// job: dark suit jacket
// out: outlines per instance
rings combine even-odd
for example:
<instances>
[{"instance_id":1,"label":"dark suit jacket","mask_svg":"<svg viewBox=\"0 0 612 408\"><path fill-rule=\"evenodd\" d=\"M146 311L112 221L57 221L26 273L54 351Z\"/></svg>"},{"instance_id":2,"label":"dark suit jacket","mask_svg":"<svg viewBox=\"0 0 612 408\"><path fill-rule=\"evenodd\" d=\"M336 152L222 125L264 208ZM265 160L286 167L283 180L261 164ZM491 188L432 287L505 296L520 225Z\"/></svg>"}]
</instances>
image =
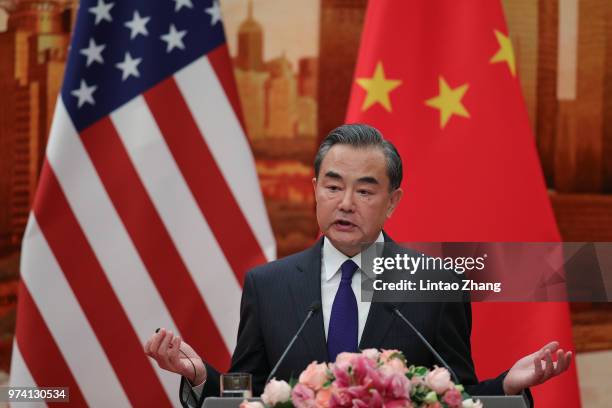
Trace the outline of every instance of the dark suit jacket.
<instances>
[{"instance_id":1,"label":"dark suit jacket","mask_svg":"<svg viewBox=\"0 0 612 408\"><path fill-rule=\"evenodd\" d=\"M315 245L304 251L252 269L246 274L241 303L241 312L237 343L233 356L230 372L247 372L253 374L253 395L261 395L266 378L304 319L313 301L321 301L321 257L323 240L321 238ZM399 307L403 314L415 325L453 369L468 392L473 395L504 395L502 384L505 373L494 379L478 383L472 359L470 344L471 322L471 308L469 303L403 303ZM381 303L372 303L359 346L360 348L397 349L402 351L410 364L427 366L440 365L412 331ZM322 312L319 312L312 317L275 375L277 379L297 378L302 370L312 361L324 362L328 360ZM207 363L208 376L202 396L219 396L219 372ZM180 392L183 398L189 395L190 384L183 379Z\"/></svg>"}]
</instances>

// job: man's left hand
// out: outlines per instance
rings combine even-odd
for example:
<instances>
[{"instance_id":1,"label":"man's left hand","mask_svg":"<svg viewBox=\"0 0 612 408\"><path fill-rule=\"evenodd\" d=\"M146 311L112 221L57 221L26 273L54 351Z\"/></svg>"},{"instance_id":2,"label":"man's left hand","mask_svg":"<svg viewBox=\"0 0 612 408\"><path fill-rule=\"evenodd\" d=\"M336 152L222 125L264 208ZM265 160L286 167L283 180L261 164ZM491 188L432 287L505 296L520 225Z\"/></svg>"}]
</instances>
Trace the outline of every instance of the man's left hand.
<instances>
[{"instance_id":1,"label":"man's left hand","mask_svg":"<svg viewBox=\"0 0 612 408\"><path fill-rule=\"evenodd\" d=\"M526 388L538 385L543 383L551 378L556 376L567 370L571 363L572 357L572 352L566 352L562 349L559 349L559 342L553 341L534 353L526 356L517 361L509 371L504 380L503 384L504 392L508 395L513 395L518 394ZM553 353L556 354L556 361L553 361Z\"/></svg>"}]
</instances>

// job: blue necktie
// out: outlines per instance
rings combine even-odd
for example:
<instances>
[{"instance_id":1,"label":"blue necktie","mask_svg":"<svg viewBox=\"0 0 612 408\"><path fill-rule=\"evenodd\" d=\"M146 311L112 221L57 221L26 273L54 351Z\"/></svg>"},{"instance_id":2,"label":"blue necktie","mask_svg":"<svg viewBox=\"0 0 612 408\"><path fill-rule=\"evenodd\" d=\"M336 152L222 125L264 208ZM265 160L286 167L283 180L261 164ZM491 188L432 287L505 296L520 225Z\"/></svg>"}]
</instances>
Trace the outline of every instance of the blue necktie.
<instances>
[{"instance_id":1,"label":"blue necktie","mask_svg":"<svg viewBox=\"0 0 612 408\"><path fill-rule=\"evenodd\" d=\"M349 259L342 264L341 269L342 274L341 281L334 299L329 324L327 342L329 361L333 362L338 354L342 352L358 352L358 311L356 298L351 286L352 278L358 267L356 263Z\"/></svg>"}]
</instances>

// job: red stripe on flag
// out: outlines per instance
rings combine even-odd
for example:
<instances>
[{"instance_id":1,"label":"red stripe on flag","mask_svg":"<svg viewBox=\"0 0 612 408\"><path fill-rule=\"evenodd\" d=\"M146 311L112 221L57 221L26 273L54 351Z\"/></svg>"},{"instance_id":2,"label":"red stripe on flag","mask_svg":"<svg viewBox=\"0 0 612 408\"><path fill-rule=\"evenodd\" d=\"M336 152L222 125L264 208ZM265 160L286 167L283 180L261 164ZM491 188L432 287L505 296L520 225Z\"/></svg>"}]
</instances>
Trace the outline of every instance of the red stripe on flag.
<instances>
[{"instance_id":1,"label":"red stripe on flag","mask_svg":"<svg viewBox=\"0 0 612 408\"><path fill-rule=\"evenodd\" d=\"M227 45L228 44L224 43L207 54L207 57L234 111L234 112L238 119L245 135L247 134L244 119L242 114L241 105L233 72L233 65L231 61Z\"/></svg>"},{"instance_id":2,"label":"red stripe on flag","mask_svg":"<svg viewBox=\"0 0 612 408\"><path fill-rule=\"evenodd\" d=\"M34 380L39 387L69 387L69 401L72 406L87 406L86 401L59 348L52 336L25 284L21 281L19 285L19 292L17 313L16 340L24 360Z\"/></svg>"},{"instance_id":3,"label":"red stripe on flag","mask_svg":"<svg viewBox=\"0 0 612 408\"><path fill-rule=\"evenodd\" d=\"M208 362L220 369L225 369L229 365L230 356L222 337L195 284L143 185L114 126L109 118L105 118L83 131L81 135L86 149L106 189L142 260L183 337L197 350L204 352ZM197 273L205 273L205 271L193 271Z\"/></svg>"},{"instance_id":4,"label":"red stripe on flag","mask_svg":"<svg viewBox=\"0 0 612 408\"><path fill-rule=\"evenodd\" d=\"M267 262L251 228L236 201L205 141L200 132L191 113L174 80L169 78L148 91L144 95L148 105L179 168L226 257L238 280L242 285L246 271L252 267ZM214 200L210 195L214 191ZM213 137L223 137L221 134Z\"/></svg>"},{"instance_id":5,"label":"red stripe on flag","mask_svg":"<svg viewBox=\"0 0 612 408\"><path fill-rule=\"evenodd\" d=\"M45 161L36 198L33 209L43 234L84 312L88 319L131 403L136 406L150 405L152 401L161 406L170 406L171 403L152 367L142 350L142 346L91 247L71 209L68 202L50 165Z\"/></svg>"}]
</instances>

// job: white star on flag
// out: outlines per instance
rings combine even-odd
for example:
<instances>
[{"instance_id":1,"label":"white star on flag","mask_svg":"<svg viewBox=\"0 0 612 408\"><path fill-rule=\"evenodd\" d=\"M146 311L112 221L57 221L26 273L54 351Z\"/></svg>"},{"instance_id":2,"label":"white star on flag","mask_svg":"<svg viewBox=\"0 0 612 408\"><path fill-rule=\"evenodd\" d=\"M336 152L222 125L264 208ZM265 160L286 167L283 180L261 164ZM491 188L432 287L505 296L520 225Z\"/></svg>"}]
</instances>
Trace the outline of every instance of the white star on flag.
<instances>
[{"instance_id":1,"label":"white star on flag","mask_svg":"<svg viewBox=\"0 0 612 408\"><path fill-rule=\"evenodd\" d=\"M211 26L213 26L217 24L221 19L221 12L220 5L218 1L219 0L214 0L212 6L210 7L205 9L205 12L211 16Z\"/></svg>"},{"instance_id":2,"label":"white star on flag","mask_svg":"<svg viewBox=\"0 0 612 408\"><path fill-rule=\"evenodd\" d=\"M182 39L186 34L188 30L177 31L174 25L175 24L171 24L168 33L161 36L162 40L167 43L167 53L171 52L175 48L185 49L185 47Z\"/></svg>"},{"instance_id":3,"label":"white star on flag","mask_svg":"<svg viewBox=\"0 0 612 408\"><path fill-rule=\"evenodd\" d=\"M122 80L125 81L131 75L135 77L139 77L139 72L137 68L141 62L143 58L137 58L133 59L128 51L127 53L126 51L124 59L122 62L116 64L115 66L122 71Z\"/></svg>"},{"instance_id":4,"label":"white star on flag","mask_svg":"<svg viewBox=\"0 0 612 408\"><path fill-rule=\"evenodd\" d=\"M78 98L78 108L81 108L86 102L92 105L96 104L93 97L93 94L97 88L95 85L89 86L86 84L85 80L82 79L80 83L80 88L76 89L71 92L72 95Z\"/></svg>"},{"instance_id":5,"label":"white star on flag","mask_svg":"<svg viewBox=\"0 0 612 408\"><path fill-rule=\"evenodd\" d=\"M175 12L176 12L180 11L182 7L193 8L193 5L191 0L172 0L176 3L175 8Z\"/></svg>"},{"instance_id":6,"label":"white star on flag","mask_svg":"<svg viewBox=\"0 0 612 408\"><path fill-rule=\"evenodd\" d=\"M98 0L98 4L94 7L89 7L89 12L95 15L95 25L97 25L103 20L110 22L112 22L112 18L110 14L110 11L114 5L114 3L104 3L104 0Z\"/></svg>"},{"instance_id":7,"label":"white star on flag","mask_svg":"<svg viewBox=\"0 0 612 408\"><path fill-rule=\"evenodd\" d=\"M88 47L80 50L80 54L81 54L87 57L86 66L89 67L93 62L97 62L103 64L104 62L101 53L105 49L106 45L102 44L96 44L94 39L91 37Z\"/></svg>"},{"instance_id":8,"label":"white star on flag","mask_svg":"<svg viewBox=\"0 0 612 408\"><path fill-rule=\"evenodd\" d=\"M144 36L148 36L148 31L145 25L149 22L150 18L149 16L145 17L141 17L136 9L133 15L133 19L125 23L124 25L131 30L130 39L134 39L138 34L142 34Z\"/></svg>"}]
</instances>

